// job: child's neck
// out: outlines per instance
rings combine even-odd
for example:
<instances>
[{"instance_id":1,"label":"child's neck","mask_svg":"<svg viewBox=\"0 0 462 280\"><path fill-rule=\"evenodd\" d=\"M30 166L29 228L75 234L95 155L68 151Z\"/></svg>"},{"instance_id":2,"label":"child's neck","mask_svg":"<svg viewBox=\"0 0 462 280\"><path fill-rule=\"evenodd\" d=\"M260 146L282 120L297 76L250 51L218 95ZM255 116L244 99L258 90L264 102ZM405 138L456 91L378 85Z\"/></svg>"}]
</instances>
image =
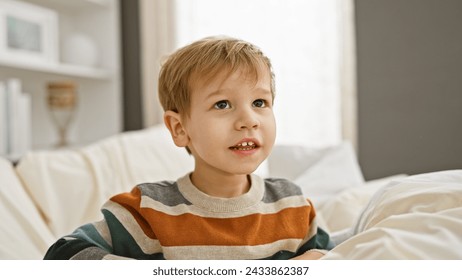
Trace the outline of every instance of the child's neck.
<instances>
[{"instance_id":1,"label":"child's neck","mask_svg":"<svg viewBox=\"0 0 462 280\"><path fill-rule=\"evenodd\" d=\"M203 173L196 169L191 175L191 181L198 189L207 194L214 197L230 198L239 196L246 193L250 188L250 177L247 175L237 175L223 174L211 172Z\"/></svg>"}]
</instances>

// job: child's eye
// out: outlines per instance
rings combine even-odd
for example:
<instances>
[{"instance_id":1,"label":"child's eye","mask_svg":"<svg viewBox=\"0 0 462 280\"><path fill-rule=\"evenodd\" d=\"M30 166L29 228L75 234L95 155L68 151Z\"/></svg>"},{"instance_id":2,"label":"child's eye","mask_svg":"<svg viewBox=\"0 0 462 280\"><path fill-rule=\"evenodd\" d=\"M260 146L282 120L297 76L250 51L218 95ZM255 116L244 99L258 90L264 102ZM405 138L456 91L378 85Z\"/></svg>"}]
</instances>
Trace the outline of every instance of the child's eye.
<instances>
[{"instance_id":1,"label":"child's eye","mask_svg":"<svg viewBox=\"0 0 462 280\"><path fill-rule=\"evenodd\" d=\"M214 104L214 108L217 109L221 109L219 110L225 109L229 109L230 107L230 105L228 101L226 100L222 100L220 101L219 101Z\"/></svg>"},{"instance_id":2,"label":"child's eye","mask_svg":"<svg viewBox=\"0 0 462 280\"><path fill-rule=\"evenodd\" d=\"M262 99L258 99L254 101L253 101L252 105L255 107L262 108L266 107L267 105L266 101Z\"/></svg>"}]
</instances>

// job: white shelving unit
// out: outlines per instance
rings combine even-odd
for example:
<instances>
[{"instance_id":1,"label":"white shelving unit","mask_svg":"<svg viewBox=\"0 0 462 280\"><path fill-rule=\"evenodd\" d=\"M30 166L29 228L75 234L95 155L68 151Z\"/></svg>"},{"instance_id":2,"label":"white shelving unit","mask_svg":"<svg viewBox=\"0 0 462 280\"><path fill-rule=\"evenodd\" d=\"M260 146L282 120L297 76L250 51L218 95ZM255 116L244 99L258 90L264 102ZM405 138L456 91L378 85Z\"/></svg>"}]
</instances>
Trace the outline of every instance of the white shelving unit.
<instances>
[{"instance_id":1,"label":"white shelving unit","mask_svg":"<svg viewBox=\"0 0 462 280\"><path fill-rule=\"evenodd\" d=\"M120 35L119 2L115 0L21 0L25 2L44 7L56 11L58 16L58 30L59 58L57 62L34 62L5 57L0 59L0 80L6 80L10 78L17 78L21 80L23 91L31 94L32 100L32 149L52 149L58 138L58 135L49 115L46 102L47 90L47 83L59 81L72 81L77 84L78 98L78 105L75 117L70 128L69 139L73 145L82 146L120 132L122 127L121 96L120 45ZM66 62L62 52L71 34L83 34L97 45L98 63L93 66L80 65Z\"/></svg>"},{"instance_id":2,"label":"white shelving unit","mask_svg":"<svg viewBox=\"0 0 462 280\"><path fill-rule=\"evenodd\" d=\"M12 68L26 71L47 73L51 75L55 74L62 75L66 75L72 77L81 78L85 78L99 80L111 79L111 73L107 69L91 67L76 65L61 63L57 64L48 63L30 63L22 61L17 61L8 59L4 59L0 58L0 66L3 68Z\"/></svg>"}]
</instances>

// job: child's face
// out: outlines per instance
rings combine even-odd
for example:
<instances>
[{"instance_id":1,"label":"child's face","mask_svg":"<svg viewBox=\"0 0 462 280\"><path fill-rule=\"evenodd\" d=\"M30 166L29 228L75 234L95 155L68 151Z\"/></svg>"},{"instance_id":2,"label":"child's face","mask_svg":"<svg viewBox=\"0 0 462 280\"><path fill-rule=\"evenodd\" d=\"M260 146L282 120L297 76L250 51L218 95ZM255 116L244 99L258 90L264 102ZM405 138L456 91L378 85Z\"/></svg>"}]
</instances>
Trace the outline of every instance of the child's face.
<instances>
[{"instance_id":1,"label":"child's face","mask_svg":"<svg viewBox=\"0 0 462 280\"><path fill-rule=\"evenodd\" d=\"M184 127L189 139L188 146L195 159L195 171L211 176L211 172L224 175L250 174L267 158L271 151L275 140L276 126L273 111L270 76L268 71L261 71L257 82L247 78L240 70L230 75L224 71L213 79L205 81L196 81L192 85L190 117L185 120Z\"/></svg>"}]
</instances>

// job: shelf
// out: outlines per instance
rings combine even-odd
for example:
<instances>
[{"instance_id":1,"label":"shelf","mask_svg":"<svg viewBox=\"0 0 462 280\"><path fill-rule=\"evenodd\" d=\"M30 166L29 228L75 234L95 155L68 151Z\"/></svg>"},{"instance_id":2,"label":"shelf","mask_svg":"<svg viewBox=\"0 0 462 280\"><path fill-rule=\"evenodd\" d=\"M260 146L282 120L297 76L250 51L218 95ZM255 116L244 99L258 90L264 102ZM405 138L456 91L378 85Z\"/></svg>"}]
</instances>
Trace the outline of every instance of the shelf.
<instances>
[{"instance_id":1,"label":"shelf","mask_svg":"<svg viewBox=\"0 0 462 280\"><path fill-rule=\"evenodd\" d=\"M51 8L63 10L77 10L91 8L99 8L97 7L105 8L110 6L111 2L107 0L23 0L23 1Z\"/></svg>"},{"instance_id":2,"label":"shelf","mask_svg":"<svg viewBox=\"0 0 462 280\"><path fill-rule=\"evenodd\" d=\"M111 78L111 73L104 69L94 68L76 65L67 64L59 63L40 63L36 62L24 61L9 60L5 58L0 58L0 67L5 67L18 69L23 70L33 71L54 74L76 77L92 79L105 80Z\"/></svg>"},{"instance_id":3,"label":"shelf","mask_svg":"<svg viewBox=\"0 0 462 280\"><path fill-rule=\"evenodd\" d=\"M23 91L30 94L31 104L31 150L39 150L48 149L54 145L57 135L55 128L50 120L47 105L47 83L55 81L70 81L75 82L79 89L78 108L69 135L69 140L76 145L91 143L118 133L122 130L122 85L120 81L121 72L120 49L120 0L17 0L21 2L37 5L56 12L58 23L56 27L56 39L52 38L54 47L53 55L37 56L19 52L11 53L4 52L0 53L0 81L5 81L11 78L20 79ZM92 63L86 59L78 60L79 54L91 54L84 48L76 47L77 50L68 50L68 41L75 33L85 36L94 43L97 50L97 59ZM14 162L20 158L20 152L6 156ZM69 59L69 53L75 54L74 59ZM69 44L74 47L78 44Z\"/></svg>"}]
</instances>

